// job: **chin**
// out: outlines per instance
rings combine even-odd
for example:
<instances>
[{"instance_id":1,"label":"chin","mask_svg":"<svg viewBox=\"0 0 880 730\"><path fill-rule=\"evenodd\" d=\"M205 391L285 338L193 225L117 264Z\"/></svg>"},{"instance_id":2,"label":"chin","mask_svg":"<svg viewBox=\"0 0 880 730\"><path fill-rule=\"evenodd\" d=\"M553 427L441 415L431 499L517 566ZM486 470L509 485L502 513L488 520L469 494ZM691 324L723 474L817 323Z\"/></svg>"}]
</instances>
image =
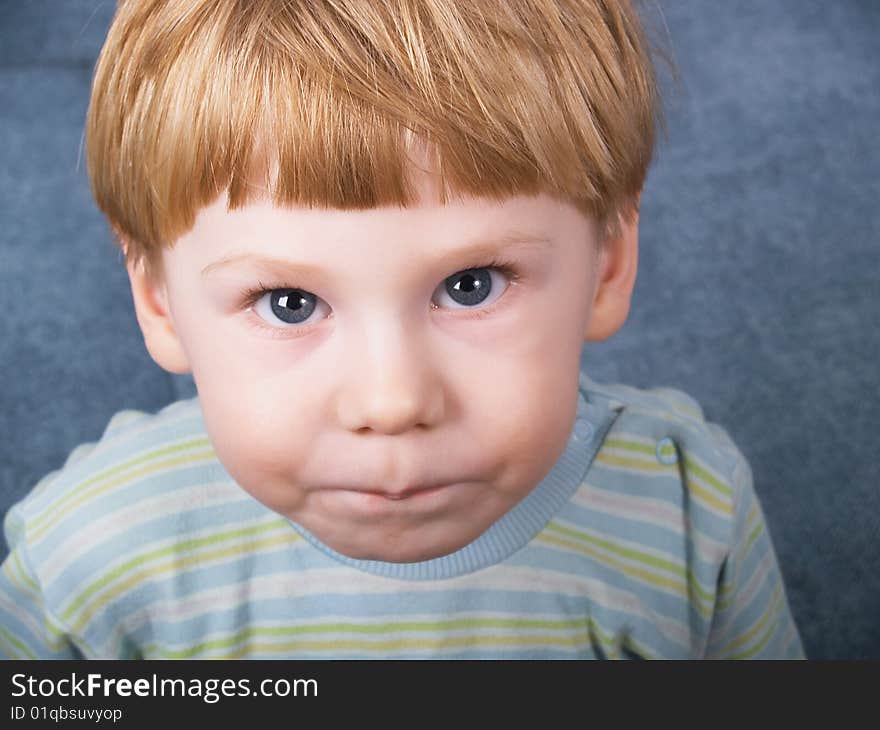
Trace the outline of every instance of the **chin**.
<instances>
[{"instance_id":1,"label":"chin","mask_svg":"<svg viewBox=\"0 0 880 730\"><path fill-rule=\"evenodd\" d=\"M424 545L424 541L415 540L412 544L378 544L334 547L335 550L348 557L359 560L370 560L394 563L407 563L420 562L448 555L465 546L468 542L452 541L441 544Z\"/></svg>"}]
</instances>

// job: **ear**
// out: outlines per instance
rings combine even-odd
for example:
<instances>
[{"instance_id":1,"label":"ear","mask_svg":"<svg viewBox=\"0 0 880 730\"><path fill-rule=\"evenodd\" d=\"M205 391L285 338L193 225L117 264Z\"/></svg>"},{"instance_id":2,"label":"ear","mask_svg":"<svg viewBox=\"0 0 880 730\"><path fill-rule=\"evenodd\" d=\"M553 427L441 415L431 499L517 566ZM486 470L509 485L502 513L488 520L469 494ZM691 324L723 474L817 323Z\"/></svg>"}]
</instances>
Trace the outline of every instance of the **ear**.
<instances>
[{"instance_id":1,"label":"ear","mask_svg":"<svg viewBox=\"0 0 880 730\"><path fill-rule=\"evenodd\" d=\"M167 289L164 281L158 275L155 279L146 272L143 261L136 263L128 263L126 267L128 271L137 319L143 335L146 347L153 360L166 371L179 374L191 372L187 357L177 333L168 303Z\"/></svg>"},{"instance_id":2,"label":"ear","mask_svg":"<svg viewBox=\"0 0 880 730\"><path fill-rule=\"evenodd\" d=\"M619 235L605 240L598 257L598 275L591 314L585 336L585 341L600 341L608 338L619 330L627 320L638 267L638 224L639 216L637 199L636 206L628 219L625 215L621 217Z\"/></svg>"}]
</instances>

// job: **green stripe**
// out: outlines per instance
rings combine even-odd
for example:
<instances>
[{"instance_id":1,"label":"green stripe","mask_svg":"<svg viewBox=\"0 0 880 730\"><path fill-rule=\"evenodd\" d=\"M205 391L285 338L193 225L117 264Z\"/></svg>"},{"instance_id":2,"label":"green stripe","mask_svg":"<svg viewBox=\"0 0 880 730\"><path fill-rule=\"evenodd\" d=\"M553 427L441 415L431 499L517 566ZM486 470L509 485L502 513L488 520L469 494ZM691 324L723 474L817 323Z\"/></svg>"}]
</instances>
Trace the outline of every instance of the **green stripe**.
<instances>
[{"instance_id":1,"label":"green stripe","mask_svg":"<svg viewBox=\"0 0 880 730\"><path fill-rule=\"evenodd\" d=\"M556 521L551 521L545 529L551 529L566 535L592 544L637 562L667 571L683 579L691 590L696 593L704 604L711 605L715 599L714 591L704 589L692 568L686 568L669 560L661 558L630 548L623 547L616 543L598 538L569 527L565 527Z\"/></svg>"},{"instance_id":2,"label":"green stripe","mask_svg":"<svg viewBox=\"0 0 880 730\"><path fill-rule=\"evenodd\" d=\"M154 560L211 546L233 539L259 536L280 528L291 529L281 518L251 527L238 528L210 534L203 537L179 541L166 546L135 555L109 572L103 574L75 596L74 600L63 610L62 617L65 621L73 621L75 614L93 595L117 580L131 569L143 567Z\"/></svg>"},{"instance_id":3,"label":"green stripe","mask_svg":"<svg viewBox=\"0 0 880 730\"><path fill-rule=\"evenodd\" d=\"M689 452L685 449L684 456L686 470L692 472L698 476L708 485L724 496L731 500L733 496L733 492L732 488L720 480L700 465L691 457Z\"/></svg>"},{"instance_id":4,"label":"green stripe","mask_svg":"<svg viewBox=\"0 0 880 730\"><path fill-rule=\"evenodd\" d=\"M721 586L718 593L718 599L717 610L720 612L727 611L732 604L735 597L735 586L730 582L724 581Z\"/></svg>"},{"instance_id":5,"label":"green stripe","mask_svg":"<svg viewBox=\"0 0 880 730\"><path fill-rule=\"evenodd\" d=\"M38 585L32 581L25 571L18 551L13 551L3 565L3 569L11 585L31 599L36 606L42 609L44 604L41 591ZM47 635L46 642L50 649L59 650L64 647L63 634L58 633L51 624L46 624ZM20 571L21 575L13 575L12 568L13 562Z\"/></svg>"},{"instance_id":6,"label":"green stripe","mask_svg":"<svg viewBox=\"0 0 880 730\"><path fill-rule=\"evenodd\" d=\"M4 635L6 632L0 626L0 650L5 654L6 658L11 659L19 659L20 657L18 653L13 649L12 645L4 641Z\"/></svg>"},{"instance_id":7,"label":"green stripe","mask_svg":"<svg viewBox=\"0 0 880 730\"><path fill-rule=\"evenodd\" d=\"M632 548L626 548L616 543L590 535L570 527L565 526L554 520L547 524L546 528L597 546L632 560L660 569L668 571L680 577L685 578L685 571L684 567L671 561L648 554Z\"/></svg>"},{"instance_id":8,"label":"green stripe","mask_svg":"<svg viewBox=\"0 0 880 730\"><path fill-rule=\"evenodd\" d=\"M36 659L36 656L31 652L29 648L16 637L1 626L0 627L0 635L7 643L7 650L11 657L14 653L14 650L9 650L13 647L17 648L21 653L23 655L30 659Z\"/></svg>"},{"instance_id":9,"label":"green stripe","mask_svg":"<svg viewBox=\"0 0 880 730\"><path fill-rule=\"evenodd\" d=\"M643 474L650 475L661 474L674 471L679 474L675 465L663 465L656 461L652 462L636 460L620 455L600 452L594 462L610 469L622 467ZM713 509L725 517L729 517L733 510L732 500L717 496L714 492L703 486L696 480L686 480L685 485L692 497L699 503L708 509Z\"/></svg>"},{"instance_id":10,"label":"green stripe","mask_svg":"<svg viewBox=\"0 0 880 730\"><path fill-rule=\"evenodd\" d=\"M19 551L13 551L12 558L16 568L23 583L32 591L32 595L37 595L39 592L39 587L36 581L32 580L22 561Z\"/></svg>"},{"instance_id":11,"label":"green stripe","mask_svg":"<svg viewBox=\"0 0 880 730\"><path fill-rule=\"evenodd\" d=\"M84 609L77 617L73 629L79 631L83 630L93 615L101 610L110 602L127 591L148 580L201 567L208 562L216 560L229 561L270 549L286 549L303 539L296 533L290 530L285 532L255 540L249 545L232 544L228 546L216 548L211 552L181 556L173 555L164 563L158 563L129 575L124 580L118 581L107 589L99 600Z\"/></svg>"},{"instance_id":12,"label":"green stripe","mask_svg":"<svg viewBox=\"0 0 880 730\"><path fill-rule=\"evenodd\" d=\"M778 623L778 613L780 609L783 595L781 585L777 583L771 596L769 604L761 616L749 629L733 639L728 641L721 653L725 655L736 648L746 644L770 622L771 631ZM728 656L729 659L745 658L749 655L758 651L766 642L766 636L764 641L758 646L738 655ZM777 621L770 621L776 616Z\"/></svg>"},{"instance_id":13,"label":"green stripe","mask_svg":"<svg viewBox=\"0 0 880 730\"><path fill-rule=\"evenodd\" d=\"M687 583L690 591L696 594L697 598L702 602L702 606L708 607L708 609L711 613L711 607L714 603L716 595L715 591L705 589L691 567L687 571Z\"/></svg>"},{"instance_id":14,"label":"green stripe","mask_svg":"<svg viewBox=\"0 0 880 730\"><path fill-rule=\"evenodd\" d=\"M239 645L252 639L267 639L300 635L344 632L366 634L386 634L405 631L427 631L435 633L443 630L497 628L523 630L536 629L583 631L585 640L588 634L603 643L605 653L616 653L615 643L609 634L601 629L592 617L586 619L572 620L516 619L489 618L457 619L433 622L429 621L394 622L364 625L346 623L283 627L270 627L258 626L246 627L226 636L203 642L176 651L162 650L155 644L144 647L145 656L160 654L166 658L181 659L216 650L239 648ZM499 636L488 635L444 636L406 639L400 638L377 642L340 639L267 644L262 648L274 651L285 651L298 648L337 650L343 647L378 650L387 650L391 647L400 648L440 648L457 644L464 645L483 643L547 643L549 637L512 634ZM562 636L551 640L557 643L574 638Z\"/></svg>"},{"instance_id":15,"label":"green stripe","mask_svg":"<svg viewBox=\"0 0 880 730\"><path fill-rule=\"evenodd\" d=\"M69 514L86 504L97 499L107 493L127 486L137 481L210 461L217 458L212 449L204 451L192 453L174 457L131 471L110 481L106 481L102 484L88 492L79 493L76 500L66 506L64 513L60 513L54 522L60 522ZM55 524L48 524L40 530L33 530L31 535L32 543L36 544L50 533ZM193 486L205 486L201 484Z\"/></svg>"},{"instance_id":16,"label":"green stripe","mask_svg":"<svg viewBox=\"0 0 880 730\"><path fill-rule=\"evenodd\" d=\"M703 467L692 458L687 449L682 449L686 468L698 476L716 491L728 498L732 498L733 490L716 476ZM656 458L656 445L648 444L623 438L623 434L618 434L614 437L606 439L602 446L603 450L608 447L650 456Z\"/></svg>"},{"instance_id":17,"label":"green stripe","mask_svg":"<svg viewBox=\"0 0 880 730\"><path fill-rule=\"evenodd\" d=\"M39 592L39 587L27 574L21 561L21 557L18 550L14 550L3 564L2 569L11 584L26 596L38 600Z\"/></svg>"},{"instance_id":18,"label":"green stripe","mask_svg":"<svg viewBox=\"0 0 880 730\"><path fill-rule=\"evenodd\" d=\"M46 619L44 624L46 645L53 651L57 653L68 647L68 632L64 629L56 626L52 623L53 617L47 614ZM43 607L41 602L41 609Z\"/></svg>"},{"instance_id":19,"label":"green stripe","mask_svg":"<svg viewBox=\"0 0 880 730\"><path fill-rule=\"evenodd\" d=\"M645 649L643 645L638 642L631 636L627 635L623 640L622 645L625 645L628 649L644 659L648 660L656 658L654 654Z\"/></svg>"},{"instance_id":20,"label":"green stripe","mask_svg":"<svg viewBox=\"0 0 880 730\"><path fill-rule=\"evenodd\" d=\"M77 486L85 489L90 485L111 477L119 473L156 458L169 455L192 448L211 445L207 438L201 437L169 446L162 447L130 459L96 474ZM51 511L47 510L35 517L33 521L36 527L40 522L51 518L55 510L63 507L65 502L75 498L77 493L73 492L53 503Z\"/></svg>"},{"instance_id":21,"label":"green stripe","mask_svg":"<svg viewBox=\"0 0 880 730\"><path fill-rule=\"evenodd\" d=\"M768 629L759 643L747 651L736 655L729 656L728 659L733 660L741 660L753 658L757 654L765 647L772 637L777 626L773 625L768 628Z\"/></svg>"},{"instance_id":22,"label":"green stripe","mask_svg":"<svg viewBox=\"0 0 880 730\"><path fill-rule=\"evenodd\" d=\"M51 509L47 508L32 519L32 528L35 533L45 531L60 520L68 510L68 503L77 501L87 493L88 489L108 479L128 470L157 458L171 455L191 449L208 446L213 451L209 440L205 438L199 438L154 450L128 460L120 464L105 470L76 485L76 489L69 492L51 505Z\"/></svg>"},{"instance_id":23,"label":"green stripe","mask_svg":"<svg viewBox=\"0 0 880 730\"><path fill-rule=\"evenodd\" d=\"M763 530L763 523L759 523L749 536L744 547L744 551L741 559L745 559L750 553L751 549Z\"/></svg>"},{"instance_id":24,"label":"green stripe","mask_svg":"<svg viewBox=\"0 0 880 730\"><path fill-rule=\"evenodd\" d=\"M536 539L539 542L548 543L556 548L570 549L579 552L604 564L615 572L622 572L640 581L646 585L672 592L682 600L687 600L688 594L688 588L682 581L652 573L643 568L634 566L603 554L591 546L575 541L545 533L541 533ZM711 615L711 605L708 607L698 603L695 607L703 618L709 619Z\"/></svg>"}]
</instances>

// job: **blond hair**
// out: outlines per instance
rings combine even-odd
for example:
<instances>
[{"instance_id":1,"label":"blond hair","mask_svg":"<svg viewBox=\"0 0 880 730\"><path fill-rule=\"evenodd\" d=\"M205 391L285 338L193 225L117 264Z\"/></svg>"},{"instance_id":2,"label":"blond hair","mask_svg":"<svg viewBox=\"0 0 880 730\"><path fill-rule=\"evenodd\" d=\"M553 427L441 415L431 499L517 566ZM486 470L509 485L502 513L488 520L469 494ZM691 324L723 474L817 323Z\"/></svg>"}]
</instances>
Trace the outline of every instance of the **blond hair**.
<instances>
[{"instance_id":1,"label":"blond hair","mask_svg":"<svg viewBox=\"0 0 880 730\"><path fill-rule=\"evenodd\" d=\"M452 195L505 196L546 192L571 200L613 234L620 215L634 210L652 157L656 125L663 120L651 54L639 16L627 0L120 0L96 68L86 126L88 168L95 200L126 248L127 258L158 272L159 251L191 228L199 210L226 190L231 211L267 194L275 204L359 209L415 202L407 177L407 145L417 138L431 143L440 177L443 203Z\"/></svg>"}]
</instances>

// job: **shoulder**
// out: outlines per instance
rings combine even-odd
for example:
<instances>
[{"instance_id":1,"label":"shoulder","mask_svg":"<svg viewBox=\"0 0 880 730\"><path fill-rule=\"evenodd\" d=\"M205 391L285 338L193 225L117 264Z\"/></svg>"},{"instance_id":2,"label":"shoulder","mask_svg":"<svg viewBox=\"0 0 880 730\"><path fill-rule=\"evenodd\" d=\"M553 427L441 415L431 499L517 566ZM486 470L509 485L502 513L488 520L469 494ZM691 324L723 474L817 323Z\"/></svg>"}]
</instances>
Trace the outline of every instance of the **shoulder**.
<instances>
[{"instance_id":1,"label":"shoulder","mask_svg":"<svg viewBox=\"0 0 880 730\"><path fill-rule=\"evenodd\" d=\"M110 508L111 498L147 482L156 482L191 464L209 460L214 455L204 427L197 399L172 403L156 413L128 410L118 412L112 417L98 441L80 444L72 450L62 467L46 475L13 510L18 517L29 522L47 520L58 523L66 514L88 508L93 509Z\"/></svg>"},{"instance_id":2,"label":"shoulder","mask_svg":"<svg viewBox=\"0 0 880 730\"><path fill-rule=\"evenodd\" d=\"M727 542L736 504L741 497L740 492L751 483L751 473L746 457L722 425L707 420L701 404L686 392L673 387L638 388L621 384L598 383L582 373L580 385L587 399L600 402L614 415L613 422L605 434L594 462L597 475L606 486L634 495L665 501L699 522L702 527L723 543Z\"/></svg>"},{"instance_id":3,"label":"shoulder","mask_svg":"<svg viewBox=\"0 0 880 730\"><path fill-rule=\"evenodd\" d=\"M127 410L115 414L97 442L83 444L74 449L62 467L43 478L28 495L7 513L4 525L9 548L25 551L42 585L50 591L55 587L65 594L77 586L71 584L157 538L197 526L200 513L208 507L241 500L241 491L224 474L206 433L197 398L172 404L155 413Z\"/></svg>"},{"instance_id":4,"label":"shoulder","mask_svg":"<svg viewBox=\"0 0 880 730\"><path fill-rule=\"evenodd\" d=\"M614 569L605 579L651 608L665 617L656 635L650 632L641 637L648 644L663 637L688 648L689 656L701 655L719 602L719 579L741 535L743 506L753 503L751 472L745 456L722 426L708 420L698 400L678 388L662 387L642 389L620 384L598 383L583 375L579 384L584 397L603 418L603 426L594 439L595 456L567 514L592 530L590 549Z\"/></svg>"},{"instance_id":5,"label":"shoulder","mask_svg":"<svg viewBox=\"0 0 880 730\"><path fill-rule=\"evenodd\" d=\"M127 410L115 415L99 440L76 448L61 469L45 477L26 498L10 510L4 524L15 564L26 566L32 594L39 592L40 609L62 633L77 637L76 642L89 657L128 656L128 631L148 636L152 606L173 606L203 585L234 582L250 571L248 560L255 551L291 542L284 520L243 491L220 465L207 434L198 399L174 403L155 414Z\"/></svg>"}]
</instances>

